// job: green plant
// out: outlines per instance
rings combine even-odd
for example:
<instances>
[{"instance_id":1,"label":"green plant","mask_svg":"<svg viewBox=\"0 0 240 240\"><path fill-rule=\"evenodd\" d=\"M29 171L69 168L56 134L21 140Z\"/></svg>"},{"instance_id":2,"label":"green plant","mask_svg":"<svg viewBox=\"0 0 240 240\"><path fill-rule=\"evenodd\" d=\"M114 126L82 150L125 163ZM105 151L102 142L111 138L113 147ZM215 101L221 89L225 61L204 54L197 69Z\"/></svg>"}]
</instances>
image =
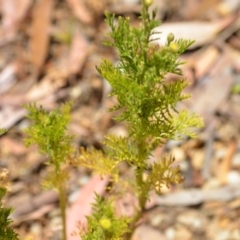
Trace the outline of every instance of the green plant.
<instances>
[{"instance_id":1,"label":"green plant","mask_svg":"<svg viewBox=\"0 0 240 240\"><path fill-rule=\"evenodd\" d=\"M82 238L82 240L91 240L95 239L108 240L113 239L115 240L122 239L118 236L122 236L126 233L129 232L128 225L130 219L124 216L120 217L116 216L114 211L113 202L112 200L105 200L99 196L97 194L96 196L95 203L93 203L93 213L91 216L87 216L88 224L88 228L87 232L82 230L81 232Z\"/></svg>"},{"instance_id":2,"label":"green plant","mask_svg":"<svg viewBox=\"0 0 240 240\"><path fill-rule=\"evenodd\" d=\"M122 191L118 193L111 189L112 197L107 199L96 195L96 200L93 206L93 214L87 217L88 221L88 229L80 229L80 235L83 240L113 240L130 239L143 212L151 190L155 190L160 195L162 185L178 184L182 182L183 178L178 167L173 167L174 157L165 155L150 165L148 160L155 148L163 144L170 139L181 139L185 136L195 137L194 129L203 126L202 119L186 110L177 111L176 104L190 96L182 93L188 84L182 73L180 66L184 63L177 59L193 42L189 40L174 40L174 35L170 33L165 46L154 45L150 39L155 27L160 24L156 19L156 10L149 14L149 8L151 0L142 0L141 24L139 28L130 27L130 19L119 17L116 25L114 16L106 12L106 21L110 28L109 38L104 44L117 49L119 56L119 63L115 66L105 58L97 68L98 72L111 84L113 91L111 95L117 97L118 103L109 111L118 111L119 115L114 119L118 121L125 122L129 133L127 137L107 135L104 142L105 147L104 152L92 148L80 150L79 156L73 156L74 150L70 144L73 136L66 133L70 118L71 103L63 104L60 109L49 112L32 104L24 106L30 113L26 116L34 122L25 131L28 136L25 140L26 146L37 144L41 153L49 156L48 167L48 175L43 184L46 188L55 188L59 192L60 206L63 226L62 233L63 239L66 240L66 200L69 163L90 168L101 175L109 175L113 186L118 185L122 187ZM116 216L114 204L115 198L120 196L124 191L129 189L134 192L138 200L138 205L135 215L131 218L124 216ZM6 188L0 187L0 231L9 231L6 239L17 239L17 236L9 226L10 221L8 218L11 210L2 207L1 201L6 192ZM127 162L133 170L135 177L131 183L121 180L118 167L121 162ZM173 73L179 76L178 80L170 81L165 78L168 73Z\"/></svg>"},{"instance_id":3,"label":"green plant","mask_svg":"<svg viewBox=\"0 0 240 240\"><path fill-rule=\"evenodd\" d=\"M49 113L42 108L38 109L36 105L34 104L25 105L25 107L30 113L26 116L33 121L32 125L24 131L29 135L25 140L26 146L34 144L38 145L41 153L46 155L49 157L49 161L47 162L48 168L48 175L43 183L44 188L48 188L56 189L59 194L60 207L62 220L62 236L64 240L66 240L66 208L67 186L67 181L69 177L68 172L69 172L68 167L69 168L68 160L74 149L71 146L72 135L68 135L66 132L70 119L70 115L71 103L63 104L60 109L55 110Z\"/></svg>"},{"instance_id":4,"label":"green plant","mask_svg":"<svg viewBox=\"0 0 240 240\"><path fill-rule=\"evenodd\" d=\"M18 235L10 226L10 225L12 222L12 221L9 217L13 210L12 208L6 208L2 205L2 201L7 192L8 178L8 173L7 169L1 169L0 172L0 240L8 240L6 239L13 240L19 240ZM0 129L0 134L4 133L5 131L4 129Z\"/></svg>"},{"instance_id":5,"label":"green plant","mask_svg":"<svg viewBox=\"0 0 240 240\"><path fill-rule=\"evenodd\" d=\"M9 217L13 210L12 208L5 208L2 203L3 199L7 192L8 180L8 173L7 169L0 169L0 240L5 240L7 239L16 240L18 239L18 235L10 226L10 225L12 221ZM2 128L0 128L0 135L4 134L7 130Z\"/></svg>"},{"instance_id":6,"label":"green plant","mask_svg":"<svg viewBox=\"0 0 240 240\"><path fill-rule=\"evenodd\" d=\"M135 175L135 193L138 199L139 205L135 215L130 222L130 233L116 236L109 235L107 239L130 239L138 221L141 217L147 201L149 197L150 190L154 190L160 195L162 185L168 186L172 183L176 184L181 183L183 179L178 167L173 167L174 157L170 156L164 156L150 165L148 160L153 150L160 145L171 139L178 140L186 136L195 137L194 128L203 126L202 120L197 116L185 110L178 111L176 108L177 103L191 96L182 93L183 89L189 84L183 76L180 67L183 63L178 58L194 41L181 39L175 40L173 34L169 34L167 41L165 46L154 45L150 39L155 27L160 25L156 18L156 10L149 14L150 0L142 0L141 24L139 28L131 27L129 18L125 18L119 17L117 25L115 22L115 16L106 12L106 22L110 28L109 39L105 41L105 45L112 47L117 49L119 56L119 62L117 66L113 65L109 60L103 59L101 63L97 68L98 72L111 84L113 91L111 95L117 97L118 103L109 111L118 111L119 115L115 119L126 123L129 134L127 137L106 136L104 143L106 147L105 154L93 149L81 150L81 155L74 161L76 165L82 165L92 169L99 174L111 176L113 184L119 182L118 166L120 162L126 162L133 167ZM89 221L89 232L81 233L84 239L103 239L98 233L95 221ZM177 81L171 81L164 79L168 73L173 73L181 77ZM100 218L101 214L99 212L98 205L95 205L94 211L95 220ZM88 234L92 234L95 233L94 238L87 238ZM144 174L148 176L144 180Z\"/></svg>"}]
</instances>

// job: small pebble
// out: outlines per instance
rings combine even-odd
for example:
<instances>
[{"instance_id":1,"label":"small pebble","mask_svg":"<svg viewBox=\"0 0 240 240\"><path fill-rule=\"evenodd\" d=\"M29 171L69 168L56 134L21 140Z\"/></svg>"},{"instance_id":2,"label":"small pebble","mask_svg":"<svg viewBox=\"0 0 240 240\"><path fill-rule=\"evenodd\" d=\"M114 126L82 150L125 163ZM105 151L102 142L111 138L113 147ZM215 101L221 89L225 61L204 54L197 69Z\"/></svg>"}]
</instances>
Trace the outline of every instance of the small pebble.
<instances>
[{"instance_id":1,"label":"small pebble","mask_svg":"<svg viewBox=\"0 0 240 240\"><path fill-rule=\"evenodd\" d=\"M174 240L175 238L176 232L174 228L170 227L171 228L167 228L165 232L165 237L166 235L167 240Z\"/></svg>"},{"instance_id":2,"label":"small pebble","mask_svg":"<svg viewBox=\"0 0 240 240\"><path fill-rule=\"evenodd\" d=\"M229 172L227 176L227 180L228 184L240 184L240 175L238 171L234 170L233 170Z\"/></svg>"}]
</instances>

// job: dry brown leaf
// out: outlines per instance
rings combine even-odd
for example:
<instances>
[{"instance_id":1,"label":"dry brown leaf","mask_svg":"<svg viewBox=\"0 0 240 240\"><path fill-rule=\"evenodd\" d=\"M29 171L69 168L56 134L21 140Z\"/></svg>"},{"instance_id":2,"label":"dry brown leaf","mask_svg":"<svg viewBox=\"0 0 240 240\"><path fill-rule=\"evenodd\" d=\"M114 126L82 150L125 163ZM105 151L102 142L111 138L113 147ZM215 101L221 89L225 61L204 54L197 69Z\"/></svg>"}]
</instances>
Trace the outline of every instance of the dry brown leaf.
<instances>
[{"instance_id":1,"label":"dry brown leaf","mask_svg":"<svg viewBox=\"0 0 240 240\"><path fill-rule=\"evenodd\" d=\"M0 98L0 107L7 105L15 106L19 107L20 106L24 103L26 103L27 100L25 95L23 94L8 94L6 95L1 95Z\"/></svg>"},{"instance_id":2,"label":"dry brown leaf","mask_svg":"<svg viewBox=\"0 0 240 240\"><path fill-rule=\"evenodd\" d=\"M78 33L76 33L73 38L71 47L69 55L68 63L69 69L69 74L75 74L79 72L81 70L84 63L86 59L88 52L88 43L86 39L84 38L82 34Z\"/></svg>"},{"instance_id":3,"label":"dry brown leaf","mask_svg":"<svg viewBox=\"0 0 240 240\"><path fill-rule=\"evenodd\" d=\"M195 40L195 43L189 48L192 49L201 46L208 43L214 39L217 34L221 31L233 21L233 20L232 16L230 19L230 17L223 20L216 22L199 22L201 21L186 22L164 23L160 26L155 28L153 32L159 32L152 35L150 39L157 39L152 42L161 46L165 45L167 41L167 37L169 33L173 33L175 37L175 39L181 39L179 38L186 39Z\"/></svg>"},{"instance_id":4,"label":"dry brown leaf","mask_svg":"<svg viewBox=\"0 0 240 240\"><path fill-rule=\"evenodd\" d=\"M240 197L240 189L237 183L234 185L228 185L214 189L208 189L204 190L196 188L187 190L183 190L161 196L155 196L155 201L158 205L173 206L188 206L202 204L200 203L211 201L229 201L236 198Z\"/></svg>"},{"instance_id":5,"label":"dry brown leaf","mask_svg":"<svg viewBox=\"0 0 240 240\"><path fill-rule=\"evenodd\" d=\"M0 126L7 129L11 128L14 124L24 117L27 113L27 110L22 108L18 108L10 106L5 106L7 107L2 107L0 113Z\"/></svg>"},{"instance_id":6,"label":"dry brown leaf","mask_svg":"<svg viewBox=\"0 0 240 240\"><path fill-rule=\"evenodd\" d=\"M82 0L81 1L77 0L67 0L67 2L69 5L69 6L73 12L73 13L79 20L85 24L92 24L93 22L93 18L92 20L91 14L85 6Z\"/></svg>"},{"instance_id":7,"label":"dry brown leaf","mask_svg":"<svg viewBox=\"0 0 240 240\"><path fill-rule=\"evenodd\" d=\"M28 193L23 194L18 196L19 195L12 197L11 201L7 203L7 206L10 206L14 208L14 211L12 215L12 219L17 220L22 216L27 214L32 213L42 206L54 203L58 200L58 193L54 190L49 190L41 193L35 196L32 196Z\"/></svg>"},{"instance_id":8,"label":"dry brown leaf","mask_svg":"<svg viewBox=\"0 0 240 240\"><path fill-rule=\"evenodd\" d=\"M211 45L201 53L202 54L195 59L194 58L195 63L194 65L195 73L195 77L198 79L204 77L212 68L215 63L216 63L220 56L220 53L217 47Z\"/></svg>"},{"instance_id":9,"label":"dry brown leaf","mask_svg":"<svg viewBox=\"0 0 240 240\"><path fill-rule=\"evenodd\" d=\"M3 33L0 41L3 43L7 43L5 42L10 41L16 36L17 30L21 21L23 20L26 14L28 9L30 6L32 2L31 0L1 0L0 2L0 6L2 17L2 29Z\"/></svg>"},{"instance_id":10,"label":"dry brown leaf","mask_svg":"<svg viewBox=\"0 0 240 240\"><path fill-rule=\"evenodd\" d=\"M191 92L193 97L185 101L185 105L190 103L191 107L191 111L195 112L201 116L207 123L211 118L212 114L216 111L227 98L233 83L233 77L231 71L231 64L229 56L227 53L224 53L216 64L212 69L208 78L208 81L203 85L196 87L195 91Z\"/></svg>"},{"instance_id":11,"label":"dry brown leaf","mask_svg":"<svg viewBox=\"0 0 240 240\"><path fill-rule=\"evenodd\" d=\"M27 94L25 95L28 101L35 101L48 96L56 91L65 85L65 80L67 76L67 74L66 70L53 68L48 74L42 79L41 80L39 84L35 84Z\"/></svg>"},{"instance_id":12,"label":"dry brown leaf","mask_svg":"<svg viewBox=\"0 0 240 240\"><path fill-rule=\"evenodd\" d=\"M4 69L0 74L0 92L1 94L6 92L14 85L17 80L17 77L16 77L18 70L19 72L19 67L20 67L18 62L16 61L14 61L7 65Z\"/></svg>"},{"instance_id":13,"label":"dry brown leaf","mask_svg":"<svg viewBox=\"0 0 240 240\"><path fill-rule=\"evenodd\" d=\"M158 230L153 228L146 225L142 225L138 227L134 233L132 238L130 239L133 240L147 240L145 239L154 240L166 240L167 238Z\"/></svg>"},{"instance_id":14,"label":"dry brown leaf","mask_svg":"<svg viewBox=\"0 0 240 240\"><path fill-rule=\"evenodd\" d=\"M41 219L41 217L42 217L52 211L56 206L56 204L45 204L35 209L31 212L25 215L20 216L17 218L13 220L15 221L11 224L14 226L17 226L23 223L24 222L28 222ZM58 199L54 200L57 201L57 200ZM34 238L35 240L37 239L35 238Z\"/></svg>"},{"instance_id":15,"label":"dry brown leaf","mask_svg":"<svg viewBox=\"0 0 240 240\"><path fill-rule=\"evenodd\" d=\"M28 151L27 150L23 143L15 140L10 137L6 135L0 138L0 145L3 147L2 150L6 154L14 154L19 156L24 154Z\"/></svg>"},{"instance_id":16,"label":"dry brown leaf","mask_svg":"<svg viewBox=\"0 0 240 240\"><path fill-rule=\"evenodd\" d=\"M206 11L210 8L214 7L218 2L220 0L204 0L200 1L198 5L197 5L195 9L188 14L189 16L187 17L192 18L197 18L201 16Z\"/></svg>"},{"instance_id":17,"label":"dry brown leaf","mask_svg":"<svg viewBox=\"0 0 240 240\"><path fill-rule=\"evenodd\" d=\"M29 42L30 48L30 61L32 62L36 69L37 73L41 70L42 66L47 55L47 51L49 42L49 30L51 22L51 14L53 7L54 4L54 0L39 0L36 4L33 11L33 19L31 32L30 43Z\"/></svg>"},{"instance_id":18,"label":"dry brown leaf","mask_svg":"<svg viewBox=\"0 0 240 240\"><path fill-rule=\"evenodd\" d=\"M240 1L238 0L222 0L217 6L217 12L223 16L225 16L229 14L233 13L233 12L238 10L240 6Z\"/></svg>"},{"instance_id":19,"label":"dry brown leaf","mask_svg":"<svg viewBox=\"0 0 240 240\"><path fill-rule=\"evenodd\" d=\"M229 145L227 151L226 155L219 164L218 169L216 172L218 178L221 184L225 184L227 183L227 179L229 171L230 171L231 167L232 160L237 148L237 142L236 140L232 140Z\"/></svg>"},{"instance_id":20,"label":"dry brown leaf","mask_svg":"<svg viewBox=\"0 0 240 240\"><path fill-rule=\"evenodd\" d=\"M240 52L237 50L231 47L228 47L229 51L229 52L233 66L233 68L238 74L240 71ZM240 48L240 43L239 45L239 50Z\"/></svg>"}]
</instances>

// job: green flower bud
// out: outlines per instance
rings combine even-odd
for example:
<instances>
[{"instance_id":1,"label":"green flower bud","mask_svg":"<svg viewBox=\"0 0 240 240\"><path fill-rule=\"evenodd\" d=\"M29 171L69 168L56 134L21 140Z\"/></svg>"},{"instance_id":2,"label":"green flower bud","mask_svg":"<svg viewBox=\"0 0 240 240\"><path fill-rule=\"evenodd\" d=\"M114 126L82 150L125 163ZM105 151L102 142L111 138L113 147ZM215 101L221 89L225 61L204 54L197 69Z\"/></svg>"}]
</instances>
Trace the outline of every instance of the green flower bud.
<instances>
[{"instance_id":1,"label":"green flower bud","mask_svg":"<svg viewBox=\"0 0 240 240\"><path fill-rule=\"evenodd\" d=\"M173 41L175 37L173 33L169 33L167 37L168 45Z\"/></svg>"},{"instance_id":2,"label":"green flower bud","mask_svg":"<svg viewBox=\"0 0 240 240\"><path fill-rule=\"evenodd\" d=\"M151 4L152 6L153 1L154 0L144 0L144 3L148 8Z\"/></svg>"}]
</instances>

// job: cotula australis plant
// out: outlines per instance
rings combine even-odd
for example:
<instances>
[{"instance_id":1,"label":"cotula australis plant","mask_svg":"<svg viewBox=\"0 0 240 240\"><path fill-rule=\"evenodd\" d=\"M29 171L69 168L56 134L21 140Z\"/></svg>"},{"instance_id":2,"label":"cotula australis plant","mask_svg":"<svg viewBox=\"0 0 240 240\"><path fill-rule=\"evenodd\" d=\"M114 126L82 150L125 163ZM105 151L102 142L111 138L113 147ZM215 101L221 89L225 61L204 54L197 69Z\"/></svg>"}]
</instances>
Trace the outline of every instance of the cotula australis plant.
<instances>
[{"instance_id":1,"label":"cotula australis plant","mask_svg":"<svg viewBox=\"0 0 240 240\"><path fill-rule=\"evenodd\" d=\"M66 240L66 228L67 186L68 181L69 177L69 159L74 150L71 146L72 135L68 135L66 131L70 120L71 103L63 104L60 109L57 109L49 113L42 108L38 109L36 104L25 105L25 107L30 113L26 116L33 121L32 125L24 131L29 135L25 140L26 147L35 144L39 147L40 152L50 158L47 163L48 167L48 175L44 181L43 186L48 189L56 189L59 194L59 200L62 222L62 239Z\"/></svg>"},{"instance_id":2,"label":"cotula australis plant","mask_svg":"<svg viewBox=\"0 0 240 240\"><path fill-rule=\"evenodd\" d=\"M184 89L188 84L182 73L180 67L183 63L177 58L194 42L189 40L179 39L175 41L174 34L169 34L165 46L159 46L152 43L151 37L154 32L154 28L160 24L156 19L156 10L149 14L149 7L153 0L142 0L141 21L139 28L131 27L129 18L118 17L116 24L115 16L106 12L106 22L110 28L109 38L105 41L106 45L115 48L119 55L119 62L116 66L107 59L103 59L97 70L111 85L113 90L111 94L119 101L110 111L118 111L119 115L115 119L121 122L125 122L129 134L127 137L121 136L107 135L104 141L105 148L103 152L92 148L88 149L81 149L79 155L71 156L74 151L70 143L73 137L65 132L70 119L70 112L71 104L65 104L59 109L48 113L43 108L39 109L33 104L25 106L29 111L28 117L34 122L25 132L29 135L26 141L26 145L37 144L41 152L49 156L49 174L43 185L54 188L59 191L61 213L63 221L63 239L66 239L66 226L65 222L66 196L69 163L87 167L103 176L108 175L112 182L112 186L122 183L118 168L120 162L127 162L133 170L135 178L131 186L138 200L138 206L133 217L117 216L114 210L114 198L116 194L108 199L104 199L96 195L96 201L93 205L93 214L87 217L88 221L88 229L80 231L81 240L113 240L130 239L133 232L143 212L151 190L161 194L161 186L181 183L183 179L178 167L173 167L174 156L164 156L150 165L149 161L152 151L171 139L178 140L186 136L195 137L194 128L203 126L202 119L186 110L177 111L176 104L190 96L182 93ZM165 77L169 73L173 73L179 76L179 80L169 81ZM125 187L128 183L120 185Z\"/></svg>"},{"instance_id":3,"label":"cotula australis plant","mask_svg":"<svg viewBox=\"0 0 240 240\"><path fill-rule=\"evenodd\" d=\"M151 190L155 190L160 195L162 185L179 184L184 180L177 166L173 168L174 156L165 156L149 165L149 159L153 150L170 139L178 140L186 136L195 137L194 128L203 126L202 119L186 110L177 111L176 104L191 96L182 93L188 83L182 75L180 67L183 63L178 58L194 41L181 39L175 40L174 34L169 34L165 46L159 46L152 43L151 37L154 32L154 28L160 24L156 19L156 10L149 14L149 7L153 1L149 0L142 0L141 23L139 28L131 27L129 18L119 17L116 24L115 16L106 12L106 22L110 28L109 38L105 41L105 45L115 48L119 55L119 63L116 65L104 58L96 70L111 84L113 90L111 95L117 97L118 103L109 111L118 111L119 115L115 119L126 124L129 135L128 137L110 135L106 136L104 143L106 148L104 154L94 149L81 150L81 154L75 162L90 168L103 175L109 175L113 181L113 185L119 181L118 164L125 161L134 169L135 181L134 185L135 193L138 199L139 205L133 218L127 220L123 219L123 228L127 229L129 233L116 236L110 235L115 227L113 223L116 215L107 216L100 206L95 204L94 215L89 217L89 231L82 233L82 239L130 239L135 227L143 212ZM179 76L178 80L170 81L165 78L168 73L173 73ZM96 225L103 217L108 223L108 227ZM113 208L110 203L109 209ZM125 228L126 224L130 228ZM106 200L105 204L109 204Z\"/></svg>"}]
</instances>

